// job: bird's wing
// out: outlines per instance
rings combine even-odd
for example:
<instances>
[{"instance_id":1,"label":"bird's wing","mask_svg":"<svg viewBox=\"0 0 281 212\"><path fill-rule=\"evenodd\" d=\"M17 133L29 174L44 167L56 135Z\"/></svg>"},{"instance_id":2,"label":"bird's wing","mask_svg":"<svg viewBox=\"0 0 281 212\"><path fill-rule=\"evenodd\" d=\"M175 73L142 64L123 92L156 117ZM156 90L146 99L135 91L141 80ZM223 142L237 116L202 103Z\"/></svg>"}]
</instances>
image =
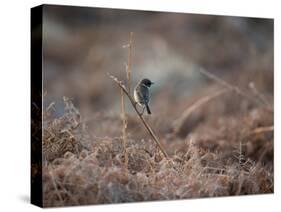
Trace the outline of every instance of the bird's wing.
<instances>
[{"instance_id":1,"label":"bird's wing","mask_svg":"<svg viewBox=\"0 0 281 212\"><path fill-rule=\"evenodd\" d=\"M150 102L149 101L150 96L149 95L149 89L145 86L141 86L141 90L140 88L141 92L141 94L140 94L142 98L145 102L146 103Z\"/></svg>"}]
</instances>

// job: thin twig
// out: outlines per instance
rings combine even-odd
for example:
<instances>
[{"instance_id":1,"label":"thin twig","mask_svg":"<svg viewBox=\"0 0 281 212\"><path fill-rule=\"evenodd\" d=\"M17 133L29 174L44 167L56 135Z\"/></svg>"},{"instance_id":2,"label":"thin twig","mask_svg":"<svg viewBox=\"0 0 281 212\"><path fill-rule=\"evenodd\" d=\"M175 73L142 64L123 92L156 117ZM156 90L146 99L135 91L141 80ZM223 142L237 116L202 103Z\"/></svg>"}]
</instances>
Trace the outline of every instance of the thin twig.
<instances>
[{"instance_id":1,"label":"thin twig","mask_svg":"<svg viewBox=\"0 0 281 212\"><path fill-rule=\"evenodd\" d=\"M126 65L127 82L128 90L128 92L131 96L131 75L132 59L132 53L133 37L133 32L130 32L130 37L128 45L125 46L128 47L128 61Z\"/></svg>"},{"instance_id":2,"label":"thin twig","mask_svg":"<svg viewBox=\"0 0 281 212\"><path fill-rule=\"evenodd\" d=\"M272 106L268 101L265 96L261 93L260 93L256 87L254 82L250 82L249 85L249 87L253 92L260 100L263 104L265 104L268 108L272 109L273 108Z\"/></svg>"},{"instance_id":3,"label":"thin twig","mask_svg":"<svg viewBox=\"0 0 281 212\"><path fill-rule=\"evenodd\" d=\"M129 91L125 88L124 84L115 77L107 73L108 76L122 89L129 99L138 116L147 130L161 151L168 160L169 158L169 157L167 153L163 147L159 140L151 128L148 124L143 118L139 111L138 111L136 107L136 103L132 97L128 92Z\"/></svg>"},{"instance_id":4,"label":"thin twig","mask_svg":"<svg viewBox=\"0 0 281 212\"><path fill-rule=\"evenodd\" d=\"M268 132L270 132L274 130L274 127L272 126L269 126L265 127L259 127L255 129L251 132L251 136L253 134L258 134Z\"/></svg>"},{"instance_id":5,"label":"thin twig","mask_svg":"<svg viewBox=\"0 0 281 212\"><path fill-rule=\"evenodd\" d=\"M125 170L127 170L128 164L128 157L126 148L127 140L127 136L126 132L127 126L127 121L125 111L125 106L123 90L120 87L121 97L121 114L123 122L122 135L123 133L123 145L125 161L124 166L125 164Z\"/></svg>"},{"instance_id":6,"label":"thin twig","mask_svg":"<svg viewBox=\"0 0 281 212\"><path fill-rule=\"evenodd\" d=\"M52 181L52 183L54 187L55 192L62 204L62 206L64 202L62 198L62 197L59 192L58 189L55 178L51 170L49 173L51 177Z\"/></svg>"},{"instance_id":7,"label":"thin twig","mask_svg":"<svg viewBox=\"0 0 281 212\"><path fill-rule=\"evenodd\" d=\"M216 98L229 91L229 89L225 90L220 90L210 95L206 96L203 97L198 100L189 107L181 114L180 118L176 119L173 123L174 132L177 133L182 129L182 127L191 114L197 109L204 105L210 101Z\"/></svg>"},{"instance_id":8,"label":"thin twig","mask_svg":"<svg viewBox=\"0 0 281 212\"><path fill-rule=\"evenodd\" d=\"M53 103L50 103L48 107L46 109L47 113L51 108L53 111L57 111L55 109L55 102L51 102Z\"/></svg>"},{"instance_id":9,"label":"thin twig","mask_svg":"<svg viewBox=\"0 0 281 212\"><path fill-rule=\"evenodd\" d=\"M244 157L242 147L242 143L240 140L239 145L239 151L238 149L239 153L238 160L239 164L239 168L240 170L243 165Z\"/></svg>"},{"instance_id":10,"label":"thin twig","mask_svg":"<svg viewBox=\"0 0 281 212\"><path fill-rule=\"evenodd\" d=\"M78 205L79 203L73 196L65 187L65 185L73 185L77 187L80 185L75 184L65 183L64 182L64 186L61 182L56 182L60 187L67 196L68 194L68 197L72 200L74 204ZM84 187L81 186L83 189Z\"/></svg>"},{"instance_id":11,"label":"thin twig","mask_svg":"<svg viewBox=\"0 0 281 212\"><path fill-rule=\"evenodd\" d=\"M224 80L205 70L201 68L198 69L200 73L209 78L224 86L235 92L241 96L246 98L258 104L261 102L257 100L257 99L249 95L236 86L230 84Z\"/></svg>"}]
</instances>

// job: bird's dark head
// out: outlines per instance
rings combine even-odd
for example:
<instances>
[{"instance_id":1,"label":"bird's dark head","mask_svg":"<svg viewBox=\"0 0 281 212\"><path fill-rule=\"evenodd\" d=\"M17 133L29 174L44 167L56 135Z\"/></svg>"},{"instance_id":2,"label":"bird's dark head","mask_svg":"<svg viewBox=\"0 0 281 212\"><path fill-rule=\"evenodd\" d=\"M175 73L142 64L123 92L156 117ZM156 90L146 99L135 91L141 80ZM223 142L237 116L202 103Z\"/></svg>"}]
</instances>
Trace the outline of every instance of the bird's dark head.
<instances>
[{"instance_id":1,"label":"bird's dark head","mask_svg":"<svg viewBox=\"0 0 281 212\"><path fill-rule=\"evenodd\" d=\"M146 79L142 79L141 84L145 85L145 86L149 87L153 84L155 84L153 82L148 79L144 78Z\"/></svg>"}]
</instances>

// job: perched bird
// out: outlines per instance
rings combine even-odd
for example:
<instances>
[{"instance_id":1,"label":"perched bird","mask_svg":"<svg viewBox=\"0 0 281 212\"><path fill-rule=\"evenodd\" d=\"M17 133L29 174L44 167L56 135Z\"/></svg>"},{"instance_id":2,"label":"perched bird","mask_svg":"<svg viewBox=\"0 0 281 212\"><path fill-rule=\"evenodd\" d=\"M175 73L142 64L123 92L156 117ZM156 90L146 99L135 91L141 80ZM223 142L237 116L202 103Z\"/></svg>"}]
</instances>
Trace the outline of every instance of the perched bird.
<instances>
[{"instance_id":1,"label":"perched bird","mask_svg":"<svg viewBox=\"0 0 281 212\"><path fill-rule=\"evenodd\" d=\"M151 114L150 108L149 108L148 104L151 96L150 95L149 89L152 84L155 84L149 80L145 78L146 79L142 79L136 86L134 90L134 98L136 102L137 103L141 106L146 108L148 114Z\"/></svg>"}]
</instances>

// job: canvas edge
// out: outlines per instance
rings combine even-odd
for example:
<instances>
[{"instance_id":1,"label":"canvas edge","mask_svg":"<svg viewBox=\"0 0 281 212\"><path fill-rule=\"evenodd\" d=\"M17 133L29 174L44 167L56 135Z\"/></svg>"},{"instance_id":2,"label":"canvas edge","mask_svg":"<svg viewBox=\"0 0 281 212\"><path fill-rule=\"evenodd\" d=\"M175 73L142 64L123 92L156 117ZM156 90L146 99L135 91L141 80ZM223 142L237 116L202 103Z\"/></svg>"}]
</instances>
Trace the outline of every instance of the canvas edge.
<instances>
[{"instance_id":1,"label":"canvas edge","mask_svg":"<svg viewBox=\"0 0 281 212\"><path fill-rule=\"evenodd\" d=\"M42 5L31 8L30 22L31 30L31 62L30 60L31 68L31 131L31 182L31 186L30 190L31 200L31 204L41 207L43 207L42 172L42 95L43 97L42 90L42 36L43 6Z\"/></svg>"}]
</instances>

